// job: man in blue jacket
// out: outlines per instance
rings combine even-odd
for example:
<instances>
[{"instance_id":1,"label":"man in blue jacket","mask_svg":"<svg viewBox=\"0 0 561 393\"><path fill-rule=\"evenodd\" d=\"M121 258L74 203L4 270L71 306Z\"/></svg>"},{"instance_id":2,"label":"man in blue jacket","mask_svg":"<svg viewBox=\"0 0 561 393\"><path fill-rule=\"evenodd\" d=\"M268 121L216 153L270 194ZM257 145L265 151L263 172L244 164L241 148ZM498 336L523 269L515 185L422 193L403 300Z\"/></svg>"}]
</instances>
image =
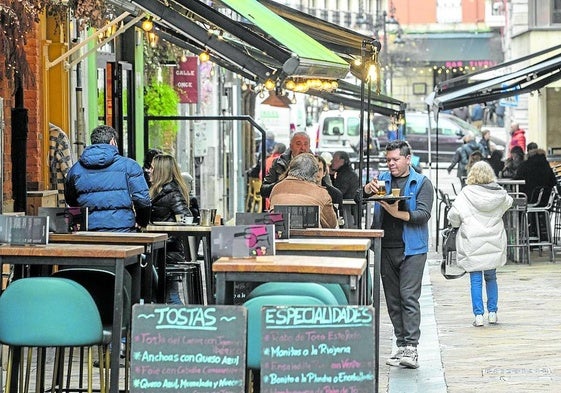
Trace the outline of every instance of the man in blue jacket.
<instances>
[{"instance_id":1,"label":"man in blue jacket","mask_svg":"<svg viewBox=\"0 0 561 393\"><path fill-rule=\"evenodd\" d=\"M409 144L402 140L396 140L386 145L386 159L389 171L381 173L378 178L366 184L363 189L363 198L378 193L378 180L385 180L386 195L390 195L392 189L400 189L400 195L409 198L393 203L383 200L376 202L372 228L384 230L381 251L381 275L388 311L394 330L398 350L386 361L388 365L415 368L419 367L417 349L420 336L420 309L419 300L421 292L422 278L427 257L429 236L428 222L431 216L434 193L433 185L427 177L411 169L411 152Z\"/></svg>"},{"instance_id":2,"label":"man in blue jacket","mask_svg":"<svg viewBox=\"0 0 561 393\"><path fill-rule=\"evenodd\" d=\"M147 186L142 169L137 162L119 154L117 146L118 132L111 127L103 125L95 128L91 135L91 145L85 148L77 163L73 165L67 175L65 191L66 202L71 207L89 207L88 230L99 231L108 231L131 232L147 225L150 217L151 203Z\"/></svg>"}]
</instances>

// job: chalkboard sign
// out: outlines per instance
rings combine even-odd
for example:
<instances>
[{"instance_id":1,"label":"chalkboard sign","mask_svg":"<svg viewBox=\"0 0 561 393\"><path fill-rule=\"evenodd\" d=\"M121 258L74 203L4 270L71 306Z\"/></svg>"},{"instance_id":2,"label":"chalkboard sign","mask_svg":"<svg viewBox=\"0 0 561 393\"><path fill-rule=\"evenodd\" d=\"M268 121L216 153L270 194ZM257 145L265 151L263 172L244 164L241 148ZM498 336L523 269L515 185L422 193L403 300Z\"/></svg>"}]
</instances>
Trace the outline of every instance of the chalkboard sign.
<instances>
[{"instance_id":1,"label":"chalkboard sign","mask_svg":"<svg viewBox=\"0 0 561 393\"><path fill-rule=\"evenodd\" d=\"M217 226L212 228L211 235L211 242L212 258L217 259L221 257L247 258L268 255L275 255L275 225L237 225L235 226Z\"/></svg>"},{"instance_id":2,"label":"chalkboard sign","mask_svg":"<svg viewBox=\"0 0 561 393\"><path fill-rule=\"evenodd\" d=\"M190 306L155 304L135 304L133 308L131 355L131 392L144 393L179 392L202 393L243 393L245 388L246 340L247 313L245 307L225 306Z\"/></svg>"},{"instance_id":3,"label":"chalkboard sign","mask_svg":"<svg viewBox=\"0 0 561 393\"><path fill-rule=\"evenodd\" d=\"M49 217L27 216L0 215L0 243L5 243L13 245L35 245L48 244L48 235Z\"/></svg>"},{"instance_id":4,"label":"chalkboard sign","mask_svg":"<svg viewBox=\"0 0 561 393\"><path fill-rule=\"evenodd\" d=\"M374 393L375 379L374 368L375 364L373 308L364 306L268 306L263 308L262 321L261 393L293 393L298 392L321 393L325 392L336 393Z\"/></svg>"},{"instance_id":5,"label":"chalkboard sign","mask_svg":"<svg viewBox=\"0 0 561 393\"><path fill-rule=\"evenodd\" d=\"M272 210L276 213L289 214L289 225L290 229L320 228L320 210L318 205L282 205L276 204Z\"/></svg>"},{"instance_id":6,"label":"chalkboard sign","mask_svg":"<svg viewBox=\"0 0 561 393\"><path fill-rule=\"evenodd\" d=\"M290 237L289 230L289 214L276 213L272 212L264 212L260 213L250 212L237 212L235 218L235 225L250 225L254 224L263 225L275 225L275 239L287 239Z\"/></svg>"},{"instance_id":7,"label":"chalkboard sign","mask_svg":"<svg viewBox=\"0 0 561 393\"><path fill-rule=\"evenodd\" d=\"M88 231L88 207L38 207L38 216L49 217L49 232L58 233L73 233L79 231Z\"/></svg>"}]
</instances>

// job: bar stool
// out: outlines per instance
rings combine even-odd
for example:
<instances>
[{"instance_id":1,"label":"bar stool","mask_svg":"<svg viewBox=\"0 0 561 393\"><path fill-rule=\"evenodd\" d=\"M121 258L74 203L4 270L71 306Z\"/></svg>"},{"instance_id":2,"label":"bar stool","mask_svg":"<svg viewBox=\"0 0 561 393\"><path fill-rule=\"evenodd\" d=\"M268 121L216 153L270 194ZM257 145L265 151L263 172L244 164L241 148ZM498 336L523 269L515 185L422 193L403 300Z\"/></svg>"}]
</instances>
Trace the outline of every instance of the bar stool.
<instances>
[{"instance_id":1,"label":"bar stool","mask_svg":"<svg viewBox=\"0 0 561 393\"><path fill-rule=\"evenodd\" d=\"M113 315L114 294L113 289L115 281L115 273L101 268L75 267L65 268L53 273L52 277L62 278L71 280L83 286L93 298L100 314L103 327L103 342L99 349L100 357L98 363L100 370L102 389L105 381L109 381L109 362L110 356L108 351L112 338ZM128 334L131 322L132 300L131 296L132 290L132 277L125 271L124 277L123 306L123 317L122 324L121 339L128 338ZM128 353L130 349L130 340L126 340L124 358L125 356L125 388L128 388L129 362L129 358ZM71 365L69 362L68 369L68 373L71 374ZM70 382L68 379L67 384L67 390Z\"/></svg>"},{"instance_id":2,"label":"bar stool","mask_svg":"<svg viewBox=\"0 0 561 393\"><path fill-rule=\"evenodd\" d=\"M530 264L530 260L529 255L530 251L529 242L528 221L527 208L528 207L526 194L519 192L509 194L513 199L513 203L510 209L504 214L503 219L507 236L507 254L509 259L516 262L526 263Z\"/></svg>"},{"instance_id":3,"label":"bar stool","mask_svg":"<svg viewBox=\"0 0 561 393\"><path fill-rule=\"evenodd\" d=\"M44 348L49 347L57 347L57 353L65 347L88 347L88 392L92 392L93 357L92 346L103 344L103 331L101 317L94 300L85 288L72 280L52 277L21 278L9 284L0 298L0 342L10 346L7 372L6 393L10 391L14 355L15 351L28 347L27 362L27 369L25 373L25 391L28 392L32 347ZM37 391L41 391L44 384L44 355L39 357L41 363L37 369ZM62 369L56 362L64 356L56 354L53 372L53 388L61 378L57 373ZM24 382L23 371L20 365L20 383Z\"/></svg>"},{"instance_id":4,"label":"bar stool","mask_svg":"<svg viewBox=\"0 0 561 393\"><path fill-rule=\"evenodd\" d=\"M542 247L548 247L550 250L550 259L553 263L555 260L554 246L551 227L551 217L550 213L552 209L556 199L558 199L556 188L554 186L550 191L549 188L542 188L539 192L536 204L528 204L527 210L528 224L532 219L535 222L536 236L529 236L529 247L538 247L540 257L542 254ZM546 199L547 197L547 203L543 206L539 206L541 201ZM545 233L541 232L545 229ZM549 192L549 197L546 193Z\"/></svg>"},{"instance_id":5,"label":"bar stool","mask_svg":"<svg viewBox=\"0 0 561 393\"><path fill-rule=\"evenodd\" d=\"M555 188L558 196L554 201L552 212L554 216L553 237L553 241L555 245L560 245L561 241L561 199L559 196L559 188L561 185L558 184Z\"/></svg>"},{"instance_id":6,"label":"bar stool","mask_svg":"<svg viewBox=\"0 0 561 393\"><path fill-rule=\"evenodd\" d=\"M186 262L182 263L166 264L166 275L180 281L181 283L182 294L185 304L203 304L205 300L200 298L197 294L202 295L200 290L197 290L197 265L191 263Z\"/></svg>"}]
</instances>

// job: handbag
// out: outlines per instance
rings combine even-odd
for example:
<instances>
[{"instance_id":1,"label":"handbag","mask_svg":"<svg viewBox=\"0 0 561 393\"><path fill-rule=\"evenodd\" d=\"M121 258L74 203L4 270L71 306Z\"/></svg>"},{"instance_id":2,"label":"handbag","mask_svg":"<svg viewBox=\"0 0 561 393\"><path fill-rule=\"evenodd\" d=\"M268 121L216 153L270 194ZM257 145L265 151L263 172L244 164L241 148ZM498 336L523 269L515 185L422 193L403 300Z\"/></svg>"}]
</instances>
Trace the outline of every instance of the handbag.
<instances>
[{"instance_id":1,"label":"handbag","mask_svg":"<svg viewBox=\"0 0 561 393\"><path fill-rule=\"evenodd\" d=\"M456 236L459 228L448 227L442 231L443 240L442 245L443 258L441 262L441 274L447 279L456 279L462 277L466 272L457 264L456 247Z\"/></svg>"}]
</instances>

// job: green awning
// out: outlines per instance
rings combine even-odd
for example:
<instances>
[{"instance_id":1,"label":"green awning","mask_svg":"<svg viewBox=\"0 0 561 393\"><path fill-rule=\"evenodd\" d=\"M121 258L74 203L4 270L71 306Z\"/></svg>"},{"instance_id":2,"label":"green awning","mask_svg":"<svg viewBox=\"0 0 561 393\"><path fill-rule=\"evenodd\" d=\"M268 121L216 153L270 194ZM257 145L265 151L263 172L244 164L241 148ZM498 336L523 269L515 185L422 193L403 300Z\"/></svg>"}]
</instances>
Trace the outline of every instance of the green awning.
<instances>
[{"instance_id":1,"label":"green awning","mask_svg":"<svg viewBox=\"0 0 561 393\"><path fill-rule=\"evenodd\" d=\"M340 79L345 78L349 72L349 65L346 61L302 31L255 0L220 0L225 4L289 50L294 53L294 57L288 60L283 67L283 71L291 76L295 76Z\"/></svg>"}]
</instances>

